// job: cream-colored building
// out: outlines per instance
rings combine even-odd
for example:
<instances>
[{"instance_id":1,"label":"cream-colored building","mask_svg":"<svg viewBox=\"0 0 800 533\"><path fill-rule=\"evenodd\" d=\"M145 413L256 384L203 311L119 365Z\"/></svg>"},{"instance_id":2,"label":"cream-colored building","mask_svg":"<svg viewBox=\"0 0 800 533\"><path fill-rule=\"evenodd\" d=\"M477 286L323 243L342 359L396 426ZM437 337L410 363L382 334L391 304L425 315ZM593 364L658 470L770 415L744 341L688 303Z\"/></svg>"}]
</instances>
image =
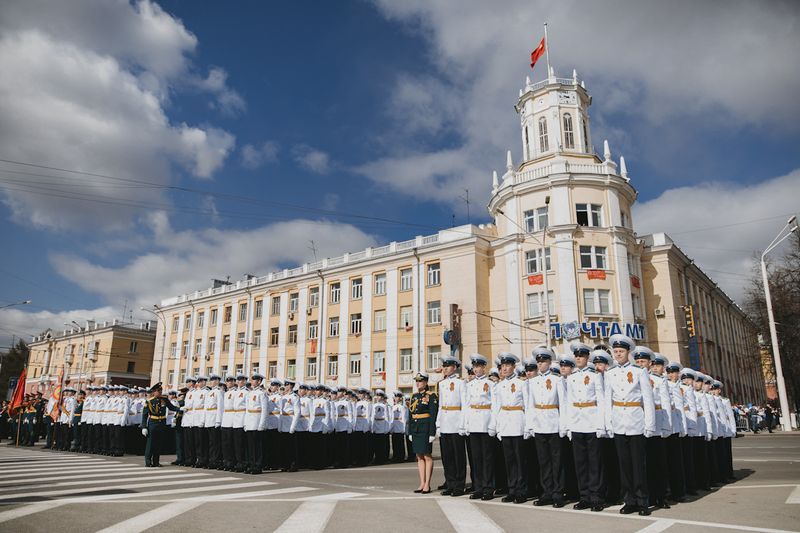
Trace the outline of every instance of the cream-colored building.
<instances>
[{"instance_id":1,"label":"cream-colored building","mask_svg":"<svg viewBox=\"0 0 800 533\"><path fill-rule=\"evenodd\" d=\"M27 371L26 392L42 392L46 397L58 383L59 377L64 371L64 384L76 388L84 388L89 385L116 385L145 386L149 384L152 371L154 342L156 333L155 322L136 324L119 323L115 320L110 322L87 321L84 325L76 325L60 331L48 330L33 338L29 345L30 353Z\"/></svg>"},{"instance_id":2,"label":"cream-colored building","mask_svg":"<svg viewBox=\"0 0 800 533\"><path fill-rule=\"evenodd\" d=\"M592 344L604 343L612 333L622 332L643 343L651 342L650 327L656 327L659 351L688 365L690 360L680 344L687 339L682 318L673 313L654 316L656 296L648 292L642 268L656 256L648 239L635 235L631 209L638 195L630 182L623 157L614 162L607 142L601 157L594 153L588 110L592 99L575 74L567 79L553 77L533 85L528 79L516 105L521 121L523 162L514 166L509 150L505 174L494 173L488 207L492 224L462 226L277 272L170 298L155 306L160 318L156 354L165 356L154 365L154 378L175 385L188 374L249 372L257 368L270 376L337 385L409 390L416 370L436 371L440 354L450 350L443 333L455 331L455 351L463 356L475 351L492 356L505 349L523 355L549 341L562 354L573 338ZM738 314L740 343L724 352L708 354L702 362L735 377L732 366L759 353L748 346L753 326ZM657 290L676 290L658 278Z\"/></svg>"}]
</instances>

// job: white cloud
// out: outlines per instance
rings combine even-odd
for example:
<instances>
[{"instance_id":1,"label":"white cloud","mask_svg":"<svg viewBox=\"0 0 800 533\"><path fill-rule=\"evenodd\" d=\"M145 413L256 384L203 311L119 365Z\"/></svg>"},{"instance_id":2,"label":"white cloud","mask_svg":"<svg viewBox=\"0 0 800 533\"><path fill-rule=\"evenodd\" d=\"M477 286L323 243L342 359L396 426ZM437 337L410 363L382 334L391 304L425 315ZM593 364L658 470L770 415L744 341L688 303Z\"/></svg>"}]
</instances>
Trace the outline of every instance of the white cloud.
<instances>
[{"instance_id":1,"label":"white cloud","mask_svg":"<svg viewBox=\"0 0 800 533\"><path fill-rule=\"evenodd\" d=\"M756 4L742 0L726 3L723 10L717 2L629 2L621 0L601 2L515 0L504 3L501 10L492 2L465 0L454 10L450 1L413 0L406 2L375 0L383 16L404 25L427 40L436 72L417 78L402 73L393 87L389 116L404 118L399 128L407 134L403 141L390 143L393 151L356 169L381 183L389 183L400 193L447 201L442 182L488 195L492 165L503 166L505 150L511 148L518 161L521 142L513 105L527 73L529 54L543 34L542 23L549 21L551 60L559 76L570 76L574 66L594 97L593 118L595 138L609 137L613 148L636 146L643 156L656 159L674 158L675 142L665 143L662 138L685 140L694 123L735 129L748 125L765 128L797 129L800 107L787 105L800 90L800 79L789 65L800 51L800 41L793 37L800 20L800 13L791 2ZM420 132L457 138L445 149L427 153L417 146ZM631 132L624 132L614 125L620 114L639 118ZM424 188L402 187L392 177L408 175ZM544 78L543 59L531 76L536 80ZM456 160L457 164L449 170L436 163ZM414 162L426 162L412 174ZM652 135L654 126L660 128L658 137Z\"/></svg>"},{"instance_id":2,"label":"white cloud","mask_svg":"<svg viewBox=\"0 0 800 533\"><path fill-rule=\"evenodd\" d=\"M97 2L81 0L74 2L4 2L0 8L0 121L0 142L3 158L151 182L153 187L133 186L129 183L50 171L35 171L34 175L9 172L32 169L5 164L0 169L0 191L16 222L51 229L125 227L135 213L164 200L162 186L171 183L176 166L199 178L208 178L220 169L234 145L234 137L222 129L171 123L165 111L170 92L186 84L193 76L188 55L194 51L198 41L180 22L150 2ZM205 90L233 105L221 71L214 71Z\"/></svg>"},{"instance_id":3,"label":"white cloud","mask_svg":"<svg viewBox=\"0 0 800 533\"><path fill-rule=\"evenodd\" d=\"M279 146L277 142L271 141L265 141L259 145L247 144L242 147L240 151L241 164L246 168L251 169L256 169L268 163L273 163L278 161Z\"/></svg>"},{"instance_id":4,"label":"white cloud","mask_svg":"<svg viewBox=\"0 0 800 533\"><path fill-rule=\"evenodd\" d=\"M211 279L229 276L237 280L246 272L262 275L287 265L298 265L310 260L309 239L312 235L318 248L318 257L337 256L348 250L356 251L376 243L374 238L352 225L298 219L245 230L230 230L208 229L177 231L173 229L166 215L161 212L151 214L148 222L153 251L138 256L122 266L105 266L96 264L77 254L52 254L50 263L60 275L87 291L98 295L110 302L133 301L137 309L141 305L148 306L172 296L207 288Z\"/></svg>"},{"instance_id":5,"label":"white cloud","mask_svg":"<svg viewBox=\"0 0 800 533\"><path fill-rule=\"evenodd\" d=\"M659 197L634 205L634 226L639 234L663 232L671 236L677 245L731 296L740 303L753 265L753 253L763 251L784 224L791 214L799 214L797 200L800 193L800 168L786 175L767 180L756 185L748 186L723 183L706 183L666 190Z\"/></svg>"},{"instance_id":6,"label":"white cloud","mask_svg":"<svg viewBox=\"0 0 800 533\"><path fill-rule=\"evenodd\" d=\"M227 81L228 73L223 69L218 67L214 67L210 69L207 77L197 81L197 85L201 88L216 95L216 101L209 104L213 108L218 109L224 114L230 116L235 116L243 112L246 108L246 104L243 98L234 90L227 85Z\"/></svg>"},{"instance_id":7,"label":"white cloud","mask_svg":"<svg viewBox=\"0 0 800 533\"><path fill-rule=\"evenodd\" d=\"M122 318L120 309L105 306L92 309L79 309L57 312L46 311L32 312L25 311L20 308L9 308L0 310L0 346L10 346L12 337L21 338L27 343L31 341L31 337L39 334L49 328L57 331L65 329L64 323L70 324L73 320L79 324L84 325L87 320L94 320L99 322Z\"/></svg>"},{"instance_id":8,"label":"white cloud","mask_svg":"<svg viewBox=\"0 0 800 533\"><path fill-rule=\"evenodd\" d=\"M319 174L327 174L330 169L330 160L329 156L326 152L316 149L304 144L298 144L293 147L292 152L296 163L301 167L309 171Z\"/></svg>"}]
</instances>

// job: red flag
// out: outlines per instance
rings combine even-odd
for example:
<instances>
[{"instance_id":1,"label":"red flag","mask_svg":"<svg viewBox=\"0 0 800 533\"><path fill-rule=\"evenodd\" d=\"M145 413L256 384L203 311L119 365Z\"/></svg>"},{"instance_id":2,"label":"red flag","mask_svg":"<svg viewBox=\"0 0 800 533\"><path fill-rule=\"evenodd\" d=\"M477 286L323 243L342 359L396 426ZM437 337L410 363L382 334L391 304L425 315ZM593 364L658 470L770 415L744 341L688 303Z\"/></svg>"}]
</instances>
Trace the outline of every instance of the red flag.
<instances>
[{"instance_id":1,"label":"red flag","mask_svg":"<svg viewBox=\"0 0 800 533\"><path fill-rule=\"evenodd\" d=\"M22 405L24 397L24 393L26 378L26 370L27 369L23 368L13 394L9 408L9 412L12 416L16 414L16 410Z\"/></svg>"},{"instance_id":2,"label":"red flag","mask_svg":"<svg viewBox=\"0 0 800 533\"><path fill-rule=\"evenodd\" d=\"M52 397L55 401L51 412L47 414L52 418L54 422L58 420L61 410L61 404L62 388L64 369L62 368L61 372L60 372L57 385L52 394Z\"/></svg>"},{"instance_id":3,"label":"red flag","mask_svg":"<svg viewBox=\"0 0 800 533\"><path fill-rule=\"evenodd\" d=\"M531 68L533 69L537 61L545 52L546 45L545 42L545 38L542 39L537 47L531 54Z\"/></svg>"}]
</instances>

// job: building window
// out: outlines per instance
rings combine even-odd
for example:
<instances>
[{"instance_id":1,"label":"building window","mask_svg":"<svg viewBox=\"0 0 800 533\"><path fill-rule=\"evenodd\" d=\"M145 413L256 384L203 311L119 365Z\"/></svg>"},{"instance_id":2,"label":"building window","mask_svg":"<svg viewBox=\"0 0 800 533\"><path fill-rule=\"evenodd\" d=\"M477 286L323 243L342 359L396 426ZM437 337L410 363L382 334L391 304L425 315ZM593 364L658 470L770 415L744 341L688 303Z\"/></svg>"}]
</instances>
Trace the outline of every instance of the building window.
<instances>
[{"instance_id":1,"label":"building window","mask_svg":"<svg viewBox=\"0 0 800 533\"><path fill-rule=\"evenodd\" d=\"M129 353L137 353L138 351L138 342L136 341L131 341L129 347ZM82 350L82 345L81 347L81 352Z\"/></svg>"},{"instance_id":2,"label":"building window","mask_svg":"<svg viewBox=\"0 0 800 533\"><path fill-rule=\"evenodd\" d=\"M381 332L386 330L386 310L376 310L374 313L373 324L374 328L373 328L375 332Z\"/></svg>"},{"instance_id":3,"label":"building window","mask_svg":"<svg viewBox=\"0 0 800 533\"><path fill-rule=\"evenodd\" d=\"M349 359L349 374L352 376L357 376L361 374L361 361L360 354L350 354Z\"/></svg>"},{"instance_id":4,"label":"building window","mask_svg":"<svg viewBox=\"0 0 800 533\"><path fill-rule=\"evenodd\" d=\"M340 302L341 292L341 284L338 282L330 284L330 302L333 304L337 304Z\"/></svg>"},{"instance_id":5,"label":"building window","mask_svg":"<svg viewBox=\"0 0 800 533\"><path fill-rule=\"evenodd\" d=\"M541 117L538 122L539 143L540 147L540 152L545 152L549 150L548 132L547 121L545 117Z\"/></svg>"},{"instance_id":6,"label":"building window","mask_svg":"<svg viewBox=\"0 0 800 533\"><path fill-rule=\"evenodd\" d=\"M243 374L244 372L244 368L243 364L236 364L235 369L237 375Z\"/></svg>"},{"instance_id":7,"label":"building window","mask_svg":"<svg viewBox=\"0 0 800 533\"><path fill-rule=\"evenodd\" d=\"M358 300L362 298L363 291L363 287L362 278L358 278L351 280L351 300Z\"/></svg>"},{"instance_id":8,"label":"building window","mask_svg":"<svg viewBox=\"0 0 800 533\"><path fill-rule=\"evenodd\" d=\"M184 320L184 330L188 330L191 329L191 315L185 315Z\"/></svg>"},{"instance_id":9,"label":"building window","mask_svg":"<svg viewBox=\"0 0 800 533\"><path fill-rule=\"evenodd\" d=\"M640 262L638 257L627 253L627 261L628 265L629 275L641 277L640 268Z\"/></svg>"},{"instance_id":10,"label":"building window","mask_svg":"<svg viewBox=\"0 0 800 533\"><path fill-rule=\"evenodd\" d=\"M527 274L529 275L543 272L542 257L542 250L538 248L533 250L528 251L525 253L526 267ZM551 261L550 248L546 247L544 253L544 257L546 269L548 271L552 270Z\"/></svg>"},{"instance_id":11,"label":"building window","mask_svg":"<svg viewBox=\"0 0 800 533\"><path fill-rule=\"evenodd\" d=\"M309 289L309 307L315 308L319 306L320 297L319 287L313 287Z\"/></svg>"},{"instance_id":12,"label":"building window","mask_svg":"<svg viewBox=\"0 0 800 533\"><path fill-rule=\"evenodd\" d=\"M255 346L260 347L261 345L261 330L254 330L253 337L253 343Z\"/></svg>"},{"instance_id":13,"label":"building window","mask_svg":"<svg viewBox=\"0 0 800 533\"><path fill-rule=\"evenodd\" d=\"M213 374L213 367L211 366L207 366L206 369L206 376L211 376L209 375Z\"/></svg>"},{"instance_id":14,"label":"building window","mask_svg":"<svg viewBox=\"0 0 800 533\"><path fill-rule=\"evenodd\" d=\"M291 293L289 297L289 311L293 313L297 312L298 308L299 300L299 294L297 293Z\"/></svg>"},{"instance_id":15,"label":"building window","mask_svg":"<svg viewBox=\"0 0 800 533\"><path fill-rule=\"evenodd\" d=\"M237 349L241 351L243 351L245 347L245 333L240 331L237 335Z\"/></svg>"},{"instance_id":16,"label":"building window","mask_svg":"<svg viewBox=\"0 0 800 533\"><path fill-rule=\"evenodd\" d=\"M440 285L440 262L428 264L427 267L427 286L435 286Z\"/></svg>"},{"instance_id":17,"label":"building window","mask_svg":"<svg viewBox=\"0 0 800 533\"><path fill-rule=\"evenodd\" d=\"M202 339L198 337L195 341L194 350L194 355L200 355L202 351Z\"/></svg>"},{"instance_id":18,"label":"building window","mask_svg":"<svg viewBox=\"0 0 800 533\"><path fill-rule=\"evenodd\" d=\"M135 371L135 362L131 361L128 361L127 364L127 368L126 372L129 373L134 373Z\"/></svg>"},{"instance_id":19,"label":"building window","mask_svg":"<svg viewBox=\"0 0 800 533\"><path fill-rule=\"evenodd\" d=\"M317 320L309 321L308 332L308 339L313 340L318 339L319 335L319 328Z\"/></svg>"},{"instance_id":20,"label":"building window","mask_svg":"<svg viewBox=\"0 0 800 533\"><path fill-rule=\"evenodd\" d=\"M399 327L407 329L413 327L412 306L404 306L400 308L400 314Z\"/></svg>"},{"instance_id":21,"label":"building window","mask_svg":"<svg viewBox=\"0 0 800 533\"><path fill-rule=\"evenodd\" d=\"M548 224L548 209L546 206L524 211L524 224L526 232L530 233L540 231L546 228Z\"/></svg>"},{"instance_id":22,"label":"building window","mask_svg":"<svg viewBox=\"0 0 800 533\"><path fill-rule=\"evenodd\" d=\"M328 358L327 369L327 373L329 377L336 377L338 374L338 355L330 355Z\"/></svg>"},{"instance_id":23,"label":"building window","mask_svg":"<svg viewBox=\"0 0 800 533\"><path fill-rule=\"evenodd\" d=\"M210 325L215 326L217 323L218 310L213 308L210 312Z\"/></svg>"},{"instance_id":24,"label":"building window","mask_svg":"<svg viewBox=\"0 0 800 533\"><path fill-rule=\"evenodd\" d=\"M375 351L373 354L373 373L380 373L385 371L385 351Z\"/></svg>"},{"instance_id":25,"label":"building window","mask_svg":"<svg viewBox=\"0 0 800 533\"><path fill-rule=\"evenodd\" d=\"M441 324L441 305L440 301L433 301L427 303L427 325L436 325Z\"/></svg>"},{"instance_id":26,"label":"building window","mask_svg":"<svg viewBox=\"0 0 800 533\"><path fill-rule=\"evenodd\" d=\"M178 352L177 343L173 342L171 343L170 354L171 352L173 358L177 358L178 356Z\"/></svg>"},{"instance_id":27,"label":"building window","mask_svg":"<svg viewBox=\"0 0 800 533\"><path fill-rule=\"evenodd\" d=\"M169 371L168 374L167 384L173 387L176 385L174 381L175 376L175 372L173 371Z\"/></svg>"},{"instance_id":28,"label":"building window","mask_svg":"<svg viewBox=\"0 0 800 533\"><path fill-rule=\"evenodd\" d=\"M641 306L640 297L636 294L631 294L633 310L634 317L641 318Z\"/></svg>"},{"instance_id":29,"label":"building window","mask_svg":"<svg viewBox=\"0 0 800 533\"><path fill-rule=\"evenodd\" d=\"M256 301L255 302L255 308L254 312L255 314L255 318L261 318L263 313L263 300L258 300Z\"/></svg>"},{"instance_id":30,"label":"building window","mask_svg":"<svg viewBox=\"0 0 800 533\"><path fill-rule=\"evenodd\" d=\"M242 302L239 306L239 312L238 319L241 323L242 322L246 321L247 317L247 304Z\"/></svg>"},{"instance_id":31,"label":"building window","mask_svg":"<svg viewBox=\"0 0 800 533\"><path fill-rule=\"evenodd\" d=\"M277 378L277 362L273 361L268 363L268 377L271 379Z\"/></svg>"},{"instance_id":32,"label":"building window","mask_svg":"<svg viewBox=\"0 0 800 533\"><path fill-rule=\"evenodd\" d=\"M287 361L287 369L286 371L287 379L295 379L296 375L296 360L294 359L290 359L288 360Z\"/></svg>"},{"instance_id":33,"label":"building window","mask_svg":"<svg viewBox=\"0 0 800 533\"><path fill-rule=\"evenodd\" d=\"M602 227L602 207L598 204L576 204L576 212L577 224L581 226L592 227Z\"/></svg>"},{"instance_id":34,"label":"building window","mask_svg":"<svg viewBox=\"0 0 800 533\"><path fill-rule=\"evenodd\" d=\"M227 365L223 365L219 368L221 368L221 373L223 377L227 376L228 372L228 367Z\"/></svg>"},{"instance_id":35,"label":"building window","mask_svg":"<svg viewBox=\"0 0 800 533\"><path fill-rule=\"evenodd\" d=\"M208 353L211 354L215 353L216 349L216 338L214 337L209 337L208 342Z\"/></svg>"},{"instance_id":36,"label":"building window","mask_svg":"<svg viewBox=\"0 0 800 533\"><path fill-rule=\"evenodd\" d=\"M189 340L184 340L182 344L183 344L182 349L182 354L184 357L188 356L189 348Z\"/></svg>"},{"instance_id":37,"label":"building window","mask_svg":"<svg viewBox=\"0 0 800 533\"><path fill-rule=\"evenodd\" d=\"M230 348L230 335L225 335L223 336L223 340L222 351L225 352L229 352Z\"/></svg>"},{"instance_id":38,"label":"building window","mask_svg":"<svg viewBox=\"0 0 800 533\"><path fill-rule=\"evenodd\" d=\"M399 367L401 372L412 372L412 349L408 348L403 348L405 349L400 349L400 363Z\"/></svg>"},{"instance_id":39,"label":"building window","mask_svg":"<svg viewBox=\"0 0 800 533\"><path fill-rule=\"evenodd\" d=\"M628 215L624 211L620 213L621 215L621 225L624 227L628 227Z\"/></svg>"},{"instance_id":40,"label":"building window","mask_svg":"<svg viewBox=\"0 0 800 533\"><path fill-rule=\"evenodd\" d=\"M277 346L279 341L279 328L277 327L273 327L271 328L270 329L270 346Z\"/></svg>"},{"instance_id":41,"label":"building window","mask_svg":"<svg viewBox=\"0 0 800 533\"><path fill-rule=\"evenodd\" d=\"M406 269L402 269L400 272L400 291L408 291L413 289L413 283L412 281L413 277L411 268Z\"/></svg>"},{"instance_id":42,"label":"building window","mask_svg":"<svg viewBox=\"0 0 800 533\"><path fill-rule=\"evenodd\" d=\"M272 316L276 316L280 314L281 297L279 296L273 296L271 300L271 314Z\"/></svg>"},{"instance_id":43,"label":"building window","mask_svg":"<svg viewBox=\"0 0 800 533\"><path fill-rule=\"evenodd\" d=\"M356 314L351 314L350 319L350 334L355 335L360 335L362 331L362 317L361 313L354 313Z\"/></svg>"},{"instance_id":44,"label":"building window","mask_svg":"<svg viewBox=\"0 0 800 533\"><path fill-rule=\"evenodd\" d=\"M584 269L606 269L607 267L606 247L596 246L579 246L580 256L580 267Z\"/></svg>"},{"instance_id":45,"label":"building window","mask_svg":"<svg viewBox=\"0 0 800 533\"><path fill-rule=\"evenodd\" d=\"M232 315L232 307L227 305L224 309L224 323L228 325L231 321Z\"/></svg>"},{"instance_id":46,"label":"building window","mask_svg":"<svg viewBox=\"0 0 800 533\"><path fill-rule=\"evenodd\" d=\"M441 366L440 360L441 354L441 348L440 344L435 346L427 346L427 368L430 370Z\"/></svg>"},{"instance_id":47,"label":"building window","mask_svg":"<svg viewBox=\"0 0 800 533\"><path fill-rule=\"evenodd\" d=\"M374 289L375 295L386 295L386 273L378 273L380 274L375 274L374 281L375 286Z\"/></svg>"},{"instance_id":48,"label":"building window","mask_svg":"<svg viewBox=\"0 0 800 533\"><path fill-rule=\"evenodd\" d=\"M314 358L307 358L306 378L317 378L317 358L313 357Z\"/></svg>"},{"instance_id":49,"label":"building window","mask_svg":"<svg viewBox=\"0 0 800 533\"><path fill-rule=\"evenodd\" d=\"M339 317L330 317L329 322L329 337L339 337Z\"/></svg>"},{"instance_id":50,"label":"building window","mask_svg":"<svg viewBox=\"0 0 800 533\"><path fill-rule=\"evenodd\" d=\"M525 159L528 160L530 159L530 152L529 133L528 128L526 125L524 128L524 141Z\"/></svg>"},{"instance_id":51,"label":"building window","mask_svg":"<svg viewBox=\"0 0 800 533\"><path fill-rule=\"evenodd\" d=\"M198 313L197 318L197 328L199 329L203 327L204 323L204 319L205 313L201 311L201 312Z\"/></svg>"},{"instance_id":52,"label":"building window","mask_svg":"<svg viewBox=\"0 0 800 533\"><path fill-rule=\"evenodd\" d=\"M584 313L588 315L595 314L601 314L606 315L611 313L610 302L610 291L605 289L583 289L584 309Z\"/></svg>"},{"instance_id":53,"label":"building window","mask_svg":"<svg viewBox=\"0 0 800 533\"><path fill-rule=\"evenodd\" d=\"M180 377L179 382L181 383L185 383L186 373L186 371L182 370L180 373Z\"/></svg>"},{"instance_id":54,"label":"building window","mask_svg":"<svg viewBox=\"0 0 800 533\"><path fill-rule=\"evenodd\" d=\"M538 292L527 294L527 301L528 317L531 318L543 316L545 314L544 303L544 292ZM548 291L548 298L547 303L549 314L553 315L554 305L554 295L553 291Z\"/></svg>"},{"instance_id":55,"label":"building window","mask_svg":"<svg viewBox=\"0 0 800 533\"><path fill-rule=\"evenodd\" d=\"M288 344L297 344L297 336L298 332L297 329L297 325L290 325L288 329Z\"/></svg>"},{"instance_id":56,"label":"building window","mask_svg":"<svg viewBox=\"0 0 800 533\"><path fill-rule=\"evenodd\" d=\"M574 149L574 133L573 122L571 114L567 113L563 115L564 142L564 147L568 149Z\"/></svg>"},{"instance_id":57,"label":"building window","mask_svg":"<svg viewBox=\"0 0 800 533\"><path fill-rule=\"evenodd\" d=\"M172 323L172 330L173 332L177 332L179 328L179 319L178 317L174 317Z\"/></svg>"}]
</instances>

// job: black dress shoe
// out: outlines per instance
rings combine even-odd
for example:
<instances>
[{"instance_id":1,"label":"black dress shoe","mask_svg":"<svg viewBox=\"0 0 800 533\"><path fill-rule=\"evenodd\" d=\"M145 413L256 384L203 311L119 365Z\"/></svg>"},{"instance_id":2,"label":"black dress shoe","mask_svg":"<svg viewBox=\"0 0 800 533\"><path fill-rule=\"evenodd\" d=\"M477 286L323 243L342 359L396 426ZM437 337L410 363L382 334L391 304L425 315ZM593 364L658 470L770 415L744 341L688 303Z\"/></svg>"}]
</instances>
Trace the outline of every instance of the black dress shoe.
<instances>
[{"instance_id":1,"label":"black dress shoe","mask_svg":"<svg viewBox=\"0 0 800 533\"><path fill-rule=\"evenodd\" d=\"M506 488L495 489L495 495L503 495L508 493L508 489Z\"/></svg>"},{"instance_id":2,"label":"black dress shoe","mask_svg":"<svg viewBox=\"0 0 800 533\"><path fill-rule=\"evenodd\" d=\"M534 502L533 505L536 506L548 506L553 504L553 500L549 498L540 498Z\"/></svg>"},{"instance_id":3,"label":"black dress shoe","mask_svg":"<svg viewBox=\"0 0 800 533\"><path fill-rule=\"evenodd\" d=\"M565 503L565 501L561 500L554 500L553 505L551 505L555 508L560 508L564 507Z\"/></svg>"},{"instance_id":4,"label":"black dress shoe","mask_svg":"<svg viewBox=\"0 0 800 533\"><path fill-rule=\"evenodd\" d=\"M440 494L443 496L448 496L452 495L453 491L449 489L444 489L446 490L442 490Z\"/></svg>"},{"instance_id":5,"label":"black dress shoe","mask_svg":"<svg viewBox=\"0 0 800 533\"><path fill-rule=\"evenodd\" d=\"M634 505L630 505L626 504L621 508L619 512L624 515L628 514L632 514L638 511L640 511L639 510L638 506Z\"/></svg>"},{"instance_id":6,"label":"black dress shoe","mask_svg":"<svg viewBox=\"0 0 800 533\"><path fill-rule=\"evenodd\" d=\"M651 515L651 512L649 508L647 507L643 507L639 509L638 514L641 516L647 516Z\"/></svg>"},{"instance_id":7,"label":"black dress shoe","mask_svg":"<svg viewBox=\"0 0 800 533\"><path fill-rule=\"evenodd\" d=\"M451 496L455 497L459 497L464 495L465 493L463 490L459 489L453 489L451 493Z\"/></svg>"},{"instance_id":8,"label":"black dress shoe","mask_svg":"<svg viewBox=\"0 0 800 533\"><path fill-rule=\"evenodd\" d=\"M517 504L522 504L526 502L527 500L527 498L523 496L518 496L514 499L514 503Z\"/></svg>"},{"instance_id":9,"label":"black dress shoe","mask_svg":"<svg viewBox=\"0 0 800 533\"><path fill-rule=\"evenodd\" d=\"M604 506L600 504L596 504L591 507L591 511L594 512L601 512L604 510Z\"/></svg>"},{"instance_id":10,"label":"black dress shoe","mask_svg":"<svg viewBox=\"0 0 800 533\"><path fill-rule=\"evenodd\" d=\"M447 488L447 484L445 482L437 487L437 490L443 490Z\"/></svg>"},{"instance_id":11,"label":"black dress shoe","mask_svg":"<svg viewBox=\"0 0 800 533\"><path fill-rule=\"evenodd\" d=\"M469 494L473 492L473 486L471 485L466 485L464 491L467 494Z\"/></svg>"},{"instance_id":12,"label":"black dress shoe","mask_svg":"<svg viewBox=\"0 0 800 533\"><path fill-rule=\"evenodd\" d=\"M574 506L573 504L573 509L579 510L583 510L591 507L591 506L588 502L582 501L578 501Z\"/></svg>"},{"instance_id":13,"label":"black dress shoe","mask_svg":"<svg viewBox=\"0 0 800 533\"><path fill-rule=\"evenodd\" d=\"M485 501L489 501L494 499L494 495L491 493L486 493L481 496L481 500Z\"/></svg>"},{"instance_id":14,"label":"black dress shoe","mask_svg":"<svg viewBox=\"0 0 800 533\"><path fill-rule=\"evenodd\" d=\"M670 509L671 507L667 502L666 500L659 500L655 502L655 507L661 509Z\"/></svg>"},{"instance_id":15,"label":"black dress shoe","mask_svg":"<svg viewBox=\"0 0 800 533\"><path fill-rule=\"evenodd\" d=\"M428 490L425 490L421 491L421 494L430 494L432 492L429 488Z\"/></svg>"},{"instance_id":16,"label":"black dress shoe","mask_svg":"<svg viewBox=\"0 0 800 533\"><path fill-rule=\"evenodd\" d=\"M507 495L503 497L501 501L504 503L509 503L513 502L515 498L514 497L510 495Z\"/></svg>"},{"instance_id":17,"label":"black dress shoe","mask_svg":"<svg viewBox=\"0 0 800 533\"><path fill-rule=\"evenodd\" d=\"M469 497L470 500L475 500L479 499L483 496L482 494L477 492L473 492Z\"/></svg>"},{"instance_id":18,"label":"black dress shoe","mask_svg":"<svg viewBox=\"0 0 800 533\"><path fill-rule=\"evenodd\" d=\"M423 491L423 489L417 489L412 492L416 493L422 493Z\"/></svg>"},{"instance_id":19,"label":"black dress shoe","mask_svg":"<svg viewBox=\"0 0 800 533\"><path fill-rule=\"evenodd\" d=\"M151 466L158 467L163 467L163 465L159 463L157 463Z\"/></svg>"}]
</instances>

